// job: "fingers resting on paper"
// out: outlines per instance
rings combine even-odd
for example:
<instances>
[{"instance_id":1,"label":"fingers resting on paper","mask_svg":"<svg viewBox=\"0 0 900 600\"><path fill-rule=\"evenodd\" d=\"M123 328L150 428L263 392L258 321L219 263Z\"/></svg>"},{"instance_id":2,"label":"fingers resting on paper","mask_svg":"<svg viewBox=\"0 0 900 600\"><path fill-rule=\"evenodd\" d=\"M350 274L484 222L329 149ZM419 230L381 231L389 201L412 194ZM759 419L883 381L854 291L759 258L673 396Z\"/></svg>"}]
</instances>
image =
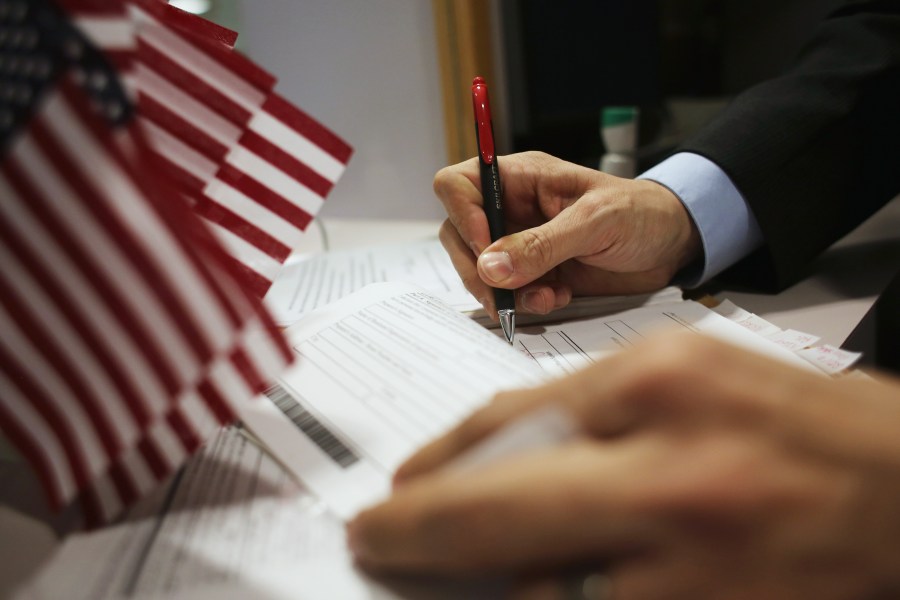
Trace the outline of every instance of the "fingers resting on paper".
<instances>
[{"instance_id":1,"label":"fingers resting on paper","mask_svg":"<svg viewBox=\"0 0 900 600\"><path fill-rule=\"evenodd\" d=\"M900 562L883 559L900 529L900 519L893 508L900 499L900 444L895 433L900 411L895 399L900 383L833 381L697 335L684 333L659 337L576 374L535 389L504 393L453 431L422 450L400 469L393 498L359 515L349 526L349 540L362 565L374 570L449 573L566 574L573 569L602 570L620 599L688 595L711 598L724 591L749 593L749 597L776 597L779 590L800 590L798 597L851 597L871 588L896 583ZM584 434L562 445L532 450L466 471L452 467L455 458L516 418L545 405L564 406L579 424Z\"/></svg>"}]
</instances>

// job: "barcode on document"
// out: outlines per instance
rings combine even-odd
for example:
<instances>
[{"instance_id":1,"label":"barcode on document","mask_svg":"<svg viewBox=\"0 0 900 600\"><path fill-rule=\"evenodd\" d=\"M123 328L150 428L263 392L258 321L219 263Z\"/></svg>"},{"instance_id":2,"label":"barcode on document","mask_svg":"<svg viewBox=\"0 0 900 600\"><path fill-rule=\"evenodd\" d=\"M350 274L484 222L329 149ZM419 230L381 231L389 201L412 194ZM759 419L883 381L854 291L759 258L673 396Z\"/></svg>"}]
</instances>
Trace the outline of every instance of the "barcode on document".
<instances>
[{"instance_id":1,"label":"barcode on document","mask_svg":"<svg viewBox=\"0 0 900 600\"><path fill-rule=\"evenodd\" d=\"M346 468L359 461L359 457L292 397L290 393L281 386L276 384L265 391L266 395L297 427L306 436L342 468Z\"/></svg>"}]
</instances>

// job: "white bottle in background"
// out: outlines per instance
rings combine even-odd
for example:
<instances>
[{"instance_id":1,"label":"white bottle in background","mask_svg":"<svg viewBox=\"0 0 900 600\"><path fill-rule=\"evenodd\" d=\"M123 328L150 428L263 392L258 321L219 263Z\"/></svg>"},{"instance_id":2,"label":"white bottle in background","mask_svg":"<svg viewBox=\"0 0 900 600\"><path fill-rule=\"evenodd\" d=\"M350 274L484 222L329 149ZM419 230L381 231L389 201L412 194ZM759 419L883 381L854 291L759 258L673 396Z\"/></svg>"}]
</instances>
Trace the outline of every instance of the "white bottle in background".
<instances>
[{"instance_id":1,"label":"white bottle in background","mask_svg":"<svg viewBox=\"0 0 900 600\"><path fill-rule=\"evenodd\" d=\"M619 177L632 178L636 177L636 156L639 112L637 107L630 106L604 107L601 113L600 133L607 152L601 157L599 170Z\"/></svg>"}]
</instances>

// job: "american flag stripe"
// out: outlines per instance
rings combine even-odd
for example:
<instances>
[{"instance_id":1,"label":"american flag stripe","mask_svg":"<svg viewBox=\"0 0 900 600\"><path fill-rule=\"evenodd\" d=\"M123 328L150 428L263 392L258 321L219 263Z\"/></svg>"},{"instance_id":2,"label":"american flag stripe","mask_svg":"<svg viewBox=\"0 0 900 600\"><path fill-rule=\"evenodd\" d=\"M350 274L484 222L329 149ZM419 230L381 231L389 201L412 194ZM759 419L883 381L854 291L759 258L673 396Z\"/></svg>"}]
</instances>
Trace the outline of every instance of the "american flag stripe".
<instances>
[{"instance_id":1,"label":"american flag stripe","mask_svg":"<svg viewBox=\"0 0 900 600\"><path fill-rule=\"evenodd\" d=\"M54 502L65 503L80 489L85 511L100 523L146 490L199 444L210 424L231 420L236 404L250 396L273 365L283 364L290 352L281 344L270 348L276 335L270 323L254 315L240 333L248 345L264 347L263 354L250 359L232 339L208 357L207 369L183 373L172 384L198 398L190 419L170 403L164 403L150 416L150 434L139 437L138 427L123 427L123 423L138 423L139 394L132 396L136 368L152 366L136 352L120 365L110 354L110 349L135 333L135 325L120 324L116 341L100 335L96 329L114 318L105 306L117 293L123 281L95 265L120 262L119 272L135 268L134 252L147 249L120 243L138 225L107 205L129 198L128 193L111 197L97 188L99 176L118 193L129 188L109 171L122 168L113 146L92 139L93 131L56 118L69 110L78 115L65 93L49 98L41 114L11 148L0 182L5 199L0 214L0 231L20 229L49 255L42 262L21 235L4 236L0 256L5 267L0 283L3 295L0 325L5 331L0 362L9 376L2 377L4 396L21 400L4 413L5 427L37 464L46 466L52 475L44 478ZM200 326L233 326L238 315L250 308L247 300L226 302L221 323L209 322ZM99 175L85 178L74 166L76 149L91 154ZM152 329L138 327L138 336L126 348L145 343ZM47 267L48 258L66 256L60 267L66 275ZM202 272L197 279L204 283L222 283L222 276ZM175 433L182 449L161 451L160 442L171 442ZM41 448L33 442L48 434L60 443ZM64 295L65 307L54 303L48 289ZM116 408L107 402L110 397L121 397L124 402ZM140 210L142 227L154 213ZM232 281L230 289L216 292L216 301L235 289ZM136 270L153 277L152 268L145 264ZM192 363L203 361L208 356L194 351ZM84 310L85 303L100 303L100 309ZM162 339L160 348L182 340ZM80 251L66 252L65 247L76 246ZM167 239L154 232L156 243ZM75 480L68 480L62 473L71 473ZM29 410L28 401L41 408ZM16 280L15 290L6 277ZM123 168L117 176L128 178ZM11 343L15 355L4 346Z\"/></svg>"},{"instance_id":2,"label":"american flag stripe","mask_svg":"<svg viewBox=\"0 0 900 600\"><path fill-rule=\"evenodd\" d=\"M232 257L231 262L233 268L243 275L245 287L258 297L262 298L271 286L273 281L272 278L260 273L256 265L250 266L251 260L242 261ZM227 248L229 248L233 256L241 256L236 252L240 252L242 248L238 242Z\"/></svg>"},{"instance_id":3,"label":"american flag stripe","mask_svg":"<svg viewBox=\"0 0 900 600\"><path fill-rule=\"evenodd\" d=\"M159 420L149 429L144 439L120 459L119 463L127 463L129 472L134 467L144 476L135 478L143 487L149 484L148 477L157 480L169 473L170 465L180 464L188 452L192 452L221 422L230 420L233 414L235 397L246 398L259 386L248 386L246 382L259 379L258 372L248 376L248 372L255 370L243 350L238 350L230 357L220 359L213 364L205 379L198 384L195 389L184 392L166 419ZM164 465L156 447L169 449L168 465ZM182 436L179 442L172 437L173 431Z\"/></svg>"},{"instance_id":4,"label":"american flag stripe","mask_svg":"<svg viewBox=\"0 0 900 600\"><path fill-rule=\"evenodd\" d=\"M275 140L277 144L286 147L298 147L302 149L301 156L308 157L312 168L334 183L339 178L352 154L352 148L332 132L278 94L272 94L267 99L256 119L250 123L250 128L266 138Z\"/></svg>"},{"instance_id":5,"label":"american flag stripe","mask_svg":"<svg viewBox=\"0 0 900 600\"><path fill-rule=\"evenodd\" d=\"M47 495L52 506L59 507L76 494L77 485L72 475L72 465L66 459L66 451L60 440L48 425L35 407L34 399L23 396L7 376L5 368L0 368L0 392L3 396L4 402L0 403L0 417L3 423L3 432L8 438L34 466L40 482ZM3 352L0 347L0 361Z\"/></svg>"},{"instance_id":6,"label":"american flag stripe","mask_svg":"<svg viewBox=\"0 0 900 600\"><path fill-rule=\"evenodd\" d=\"M89 396L83 382L74 374L70 363L60 364L54 361L59 357L58 349L40 345L48 340L40 331L34 332L39 327L21 311L9 312L9 298L4 298L4 306L0 311L0 320L8 343L18 353L14 360L17 365L19 380L28 380L32 389L39 389L46 399L69 419L78 439L87 442L85 449L89 473L96 473L109 459L117 454L121 444L106 415L99 410L96 397ZM18 326L17 322L26 324L24 330ZM53 372L52 376L45 375L49 369Z\"/></svg>"},{"instance_id":7,"label":"american flag stripe","mask_svg":"<svg viewBox=\"0 0 900 600\"><path fill-rule=\"evenodd\" d=\"M345 167L351 151L345 143L275 93L273 76L232 49L236 34L155 0L57 0L90 44L79 49L66 23L45 0L36 0L32 26L63 43L44 41L36 51L71 70L57 89L44 96L25 125L6 146L0 168L0 344L0 426L37 468L49 496L57 507L77 499L91 524L105 522L172 472L217 426L233 420L239 408L294 357L259 300ZM124 114L116 76L138 103L133 117L126 109L127 124L100 121L87 103L88 96L113 120ZM95 53L98 47L119 71L114 77ZM13 71L0 69L2 78L18 77ZM44 80L27 83L43 89Z\"/></svg>"},{"instance_id":8,"label":"american flag stripe","mask_svg":"<svg viewBox=\"0 0 900 600\"><path fill-rule=\"evenodd\" d=\"M153 18L167 25L191 34L208 41L221 44L227 47L233 47L238 36L237 32L226 28L188 12L183 11L160 0L132 0L130 8L132 13L136 18L145 20Z\"/></svg>"},{"instance_id":9,"label":"american flag stripe","mask_svg":"<svg viewBox=\"0 0 900 600\"><path fill-rule=\"evenodd\" d=\"M137 426L145 426L150 418L150 412L144 402L140 401L140 393L118 358L122 354L132 354L129 346L116 329L108 337L119 337L122 345L116 346L103 339L104 332L99 333L80 312L77 297L62 286L41 261L38 254L32 250L17 232L16 227L11 227L0 216L0 234L9 250L0 242L0 253L10 269L18 271L20 277L14 277L19 287L35 300L30 300L28 304L44 306L47 315L53 315L59 323L54 329L61 331L71 326L70 345L80 346L73 356L89 356L96 354L96 368L101 368L110 379L112 384L120 395L128 400L127 407Z\"/></svg>"},{"instance_id":10,"label":"american flag stripe","mask_svg":"<svg viewBox=\"0 0 900 600\"><path fill-rule=\"evenodd\" d=\"M155 337L167 326L167 322L154 323L150 318L158 311L145 302L150 298L141 281L126 273L122 286L118 285L114 278L103 271L102 266L111 267L119 258L110 245L103 245L99 253L92 255L85 247L85 237L100 245L102 231L80 213L69 212L57 216L56 211L35 189L26 184L15 168L5 164L4 173L9 183L0 187L10 201L3 208L10 211L15 209L27 238L40 243L42 248L52 251L58 242L60 251L47 257L68 256L70 262L51 263L62 268L72 266L65 277L59 277L58 270L54 271L61 285L81 291L73 297L95 305L87 310L102 326L111 321L113 325L107 329L113 337L120 332L117 342L122 338L130 339L135 347L141 348L152 375L137 379L142 389L153 392L162 385L165 393L158 394L159 401L177 391L179 386L176 365L169 363L169 353L162 351L164 344ZM66 223L80 223L80 231L71 231ZM126 296L133 289L138 300L130 302ZM25 217L29 209L33 211L30 224ZM118 270L123 272L128 266L123 264ZM129 346L118 345L114 348L125 349ZM105 256L103 264L96 261ZM143 363L133 363L136 368ZM54 174L50 170L48 178ZM75 208L72 202L68 207Z\"/></svg>"},{"instance_id":11,"label":"american flag stripe","mask_svg":"<svg viewBox=\"0 0 900 600\"><path fill-rule=\"evenodd\" d=\"M143 35L145 31L164 29L181 38L171 50L188 55L197 50L207 55L201 64L210 66L205 62L212 59L259 90L272 90L278 80L272 74L242 55L233 51L233 44L223 45L210 38L201 28L184 27L178 26L172 28L167 12L176 14L174 7L145 10L153 4L152 0L129 0L129 11L136 21L138 36ZM201 22L202 18L194 17L194 22ZM228 77L222 81L231 81Z\"/></svg>"},{"instance_id":12,"label":"american flag stripe","mask_svg":"<svg viewBox=\"0 0 900 600\"><path fill-rule=\"evenodd\" d=\"M278 238L286 244L296 241L312 220L313 217L311 213L262 184L254 177L248 175L237 167L227 164L221 168L216 178L207 185L206 193L215 199L235 193L241 194L250 202L258 204L266 221L279 233Z\"/></svg>"},{"instance_id":13,"label":"american flag stripe","mask_svg":"<svg viewBox=\"0 0 900 600\"><path fill-rule=\"evenodd\" d=\"M124 15L117 15L104 14L100 15L87 15L77 18L75 22L79 29L91 40L103 40L104 51L116 53L127 51L133 52L135 45L134 28L129 18Z\"/></svg>"},{"instance_id":14,"label":"american flag stripe","mask_svg":"<svg viewBox=\"0 0 900 600\"><path fill-rule=\"evenodd\" d=\"M148 139L152 139L157 153L174 158L170 161L160 161L161 166L175 177L184 192L194 194L202 192L207 179L211 177L218 168L215 162L185 143L179 138L148 121L143 123Z\"/></svg>"},{"instance_id":15,"label":"american flag stripe","mask_svg":"<svg viewBox=\"0 0 900 600\"><path fill-rule=\"evenodd\" d=\"M13 373L18 366L17 384L27 382L20 389L40 394L48 404L44 405L64 416L73 425L67 434L84 447L84 467L86 471L82 476L91 480L118 455L123 447L114 438L116 430L112 423L96 406L96 398L87 395L73 375L71 365L52 362L59 357L53 348L29 346L22 331L10 326L11 322L5 312L0 309L0 321L23 360L17 365L11 365ZM112 481L123 494L129 494L134 486L117 476ZM62 376L47 377L48 369L55 369ZM23 320L21 315L11 315L15 318Z\"/></svg>"},{"instance_id":16,"label":"american flag stripe","mask_svg":"<svg viewBox=\"0 0 900 600\"><path fill-rule=\"evenodd\" d=\"M240 138L242 128L228 120L169 81L149 66L140 62L136 67L136 75L139 91L139 106L143 106L143 97L147 96L154 100L156 105L150 113L144 116L152 120L161 127L165 128L166 119L173 123L177 123L176 117L193 125L193 131L184 132L184 138L189 134L202 134L217 144L229 148ZM172 113L172 117L165 115L165 111ZM203 145L208 146L211 142L205 141ZM143 116L143 108L140 111Z\"/></svg>"},{"instance_id":17,"label":"american flag stripe","mask_svg":"<svg viewBox=\"0 0 900 600\"><path fill-rule=\"evenodd\" d=\"M213 225L221 228L251 245L263 255L276 261L276 271L272 275L276 275L281 264L291 252L291 248L267 233L265 228L267 224L264 215L259 226L253 223L246 218L252 219L259 210L256 206L247 207L243 212L237 211L228 207L227 203L228 199L237 199L232 205L240 205L240 196L236 194L229 197L219 196L216 203L208 196L202 194L195 197L194 209L199 215L209 218ZM240 206L234 206L240 210Z\"/></svg>"},{"instance_id":18,"label":"american flag stripe","mask_svg":"<svg viewBox=\"0 0 900 600\"><path fill-rule=\"evenodd\" d=\"M266 207L259 201L262 194L267 193L265 188L248 177L228 166L223 179L212 179L204 192L204 182L217 167L212 161L167 132L148 122L146 123L148 134L154 139L157 151L173 160L164 164L167 170L193 205L197 213L209 219L212 224L218 223L280 262L286 259L298 234L297 224L305 226L310 216L282 199L276 197L274 206ZM292 223L279 217L286 213Z\"/></svg>"},{"instance_id":19,"label":"american flag stripe","mask_svg":"<svg viewBox=\"0 0 900 600\"><path fill-rule=\"evenodd\" d=\"M242 274L245 287L259 298L263 297L271 286L277 274L281 269L282 261L273 258L233 231L222 226L217 222L210 221L208 225L213 234L231 256L230 265Z\"/></svg>"},{"instance_id":20,"label":"american flag stripe","mask_svg":"<svg viewBox=\"0 0 900 600\"><path fill-rule=\"evenodd\" d=\"M145 493L167 476L191 454L197 450L204 439L208 438L220 424L209 410L208 399L195 392L184 394L166 418L158 422L148 430L147 435L141 443L124 454L107 471L93 481L88 494L93 500L94 508L86 511L89 521L97 524L107 522L120 511L123 505L128 503L122 496L115 482L118 473L125 472L131 474L139 495ZM146 471L150 465L142 444L168 449L169 464L160 471ZM143 473L147 478L136 478L135 473Z\"/></svg>"},{"instance_id":21,"label":"american flag stripe","mask_svg":"<svg viewBox=\"0 0 900 600\"><path fill-rule=\"evenodd\" d=\"M245 259L240 263L245 265L259 275L270 281L281 267L281 261L263 252L253 244L231 230L216 223L210 223L210 228L219 241L232 256L242 255Z\"/></svg>"},{"instance_id":22,"label":"american flag stripe","mask_svg":"<svg viewBox=\"0 0 900 600\"><path fill-rule=\"evenodd\" d=\"M75 488L82 489L91 481L89 466L93 457L101 456L94 437L84 425L81 412L77 410L72 414L65 413L59 405L62 388L53 376L52 367L48 374L40 373L36 379L19 361L21 354L17 346L6 347L13 342L11 337L4 336L0 341L0 358L8 375L4 382L10 386L4 390L4 398L9 397L15 419L24 415L23 406L29 402L38 408L37 416L52 433L51 437L59 441L63 454L56 464L67 463L68 469L74 479L74 487L66 487L65 492L73 493ZM22 402L17 406L16 398L23 398ZM65 496L66 501L72 496ZM40 444L41 438L36 438ZM51 388L48 394L47 388Z\"/></svg>"},{"instance_id":23,"label":"american flag stripe","mask_svg":"<svg viewBox=\"0 0 900 600\"><path fill-rule=\"evenodd\" d=\"M134 441L139 435L139 424L128 406L115 401L120 392L89 346L57 308L53 300L45 295L34 280L5 247L0 247L0 258L6 261L7 273L15 284L0 275L1 304L11 319L12 327L20 343L29 344L34 351L40 353L46 362L54 367L73 396L79 400L97 432L105 451L110 458L116 456L124 446ZM15 324L25 324L22 328Z\"/></svg>"},{"instance_id":24,"label":"american flag stripe","mask_svg":"<svg viewBox=\"0 0 900 600\"><path fill-rule=\"evenodd\" d=\"M89 479L81 457L83 450L71 434L69 425L53 408L39 389L35 388L31 380L23 377L12 363L6 363L9 356L0 338L0 360L4 363L0 375L0 390L3 394L4 431L31 462L46 466L39 470L54 507L61 507L76 494L78 489L88 483Z\"/></svg>"},{"instance_id":25,"label":"american flag stripe","mask_svg":"<svg viewBox=\"0 0 900 600\"><path fill-rule=\"evenodd\" d=\"M110 440L122 431L113 429L109 420L96 413L96 407L91 403L98 403L99 396L83 390L83 384L74 373L69 356L79 358L83 363L86 355L80 350L68 349L69 355L62 355L55 347L55 341L43 330L36 336L32 335L33 345L22 339L22 333L10 319L0 319L19 355L25 356L27 368L20 366L18 382L30 382L25 386L31 397L39 396L47 402L68 400L68 404L57 410L78 425L86 418L78 408L83 407L96 429L101 442L105 446L110 460L116 455L119 448L113 448ZM21 303L13 308L15 322L29 324L32 333L41 326L36 322L53 315L53 311L32 295L29 299L40 317L28 313ZM112 482L124 499L131 499L136 493L134 482L124 474L113 470ZM17 283L27 291L30 287L28 277L24 277L14 269L9 261L5 261L6 268L17 279ZM131 420L115 408L110 412L119 413L113 416L118 427L127 430L126 424ZM5 290L4 301L7 307L16 302L15 293L11 290ZM79 441L91 447L91 439L82 428L77 434ZM29 379L22 369L34 369L43 376L39 382L34 378ZM60 337L59 329L65 330L66 326L57 321L50 324L56 329L55 334ZM102 380L107 376L95 369L88 375ZM62 378L54 377L53 368L62 372ZM9 366L11 359L7 356L2 359ZM41 351L49 361L49 365L40 355ZM105 408L109 408L107 401Z\"/></svg>"},{"instance_id":26,"label":"american flag stripe","mask_svg":"<svg viewBox=\"0 0 900 600\"><path fill-rule=\"evenodd\" d=\"M58 147L67 151L68 164L80 171L68 174L70 179L78 179L82 173L88 177L92 194L83 197L102 198L104 202L91 202L88 206L120 240L122 246L131 257L133 266L150 282L166 306L177 308L173 312L180 330L201 361L209 360L214 353L225 348L229 340L229 321L217 303L211 303L197 273L177 250L178 242L144 200L138 184L129 176L127 166L120 160L109 142L90 134L82 124L86 115L77 115L78 110L58 96L49 99L44 114L48 122L60 134L55 136Z\"/></svg>"},{"instance_id":27,"label":"american flag stripe","mask_svg":"<svg viewBox=\"0 0 900 600\"><path fill-rule=\"evenodd\" d=\"M29 271L34 274L49 297L58 299L58 307L96 353L110 374L139 424L143 426L149 422L151 415L162 411L162 400L175 390L174 377L164 370L155 371L156 367L136 339L141 334L126 325L134 322L120 303L113 301L114 295L101 296L90 280L83 276L72 256L80 254L67 252L59 243L60 238L41 226L35 217L30 216L9 185L0 177L0 192L7 200L0 208L0 234ZM167 380L171 382L167 389L164 384Z\"/></svg>"},{"instance_id":28,"label":"american flag stripe","mask_svg":"<svg viewBox=\"0 0 900 600\"><path fill-rule=\"evenodd\" d=\"M253 178L265 187L273 197L267 199L270 203L274 197L279 197L299 208L310 215L316 214L324 202L324 198L311 190L301 182L279 168L243 146L239 145L233 148L226 157L227 162L243 173L254 173Z\"/></svg>"},{"instance_id":29,"label":"american flag stripe","mask_svg":"<svg viewBox=\"0 0 900 600\"><path fill-rule=\"evenodd\" d=\"M140 496L139 489L139 485L136 479L137 472L125 470L121 464L116 461L108 470L109 476L109 480L112 485L119 503L119 509L121 510L123 504L127 505L137 500ZM108 515L108 519L112 519L115 515L115 513Z\"/></svg>"},{"instance_id":30,"label":"american flag stripe","mask_svg":"<svg viewBox=\"0 0 900 600\"><path fill-rule=\"evenodd\" d=\"M245 267L255 273L252 288L265 292L278 272L258 260L258 251L283 260L287 253L272 244L273 237L289 249L296 245L344 168L352 150L345 143L276 94L270 94L272 80L264 80L235 54L201 44L180 32L149 23L139 28L137 79L143 124L152 123L147 132L159 155L173 166L174 175L185 185L194 186L199 178L207 185L202 191L195 191L193 203L200 215L252 245L229 242L228 247ZM173 137L220 165L220 172L211 178L206 170L198 171L199 162L179 167L178 154L171 154ZM260 235L258 230L268 230L269 236ZM296 230L285 228L282 219ZM184 176L187 169L195 178ZM248 222L257 229L243 227ZM222 149L230 149L223 157Z\"/></svg>"},{"instance_id":31,"label":"american flag stripe","mask_svg":"<svg viewBox=\"0 0 900 600\"><path fill-rule=\"evenodd\" d=\"M105 148L81 126L74 114L57 97L49 99L43 115L46 125L39 121L34 124L34 140L39 151L49 159L43 163L49 169L52 164L59 170L58 188L70 186L81 201L80 212L80 220L93 219L99 233L104 229L112 234L88 240L90 246L95 246L95 260L104 257L111 263L109 253L120 254L124 263L109 276L113 282L124 276L148 282L140 285L144 288L147 300L141 302L142 311L155 299L157 304L150 310L156 314L151 322L157 327L167 312L166 307L173 307L169 317L175 320L170 327L172 337L180 337L189 350L176 360L187 360L192 353L195 360L204 361L212 356L213 346L188 310L193 303L195 314L204 314L201 304L194 294L201 293L200 287L187 284L194 289L180 290L171 284L174 277L194 277L180 260L172 264L178 257L169 235L140 200L142 196L137 187L121 169L125 166L116 160L109 145ZM31 182L40 188L41 170L33 169ZM158 255L147 252L155 244L159 244ZM30 164L39 163L39 159L32 153ZM129 206L129 211L118 210L122 205ZM46 177L43 181L54 182L54 178ZM168 270L176 271L174 276Z\"/></svg>"},{"instance_id":32,"label":"american flag stripe","mask_svg":"<svg viewBox=\"0 0 900 600\"><path fill-rule=\"evenodd\" d=\"M236 65L225 65L204 52L198 52L196 47L185 41L183 37L172 31L161 27L148 25L141 28L138 37L138 57L143 64L152 65L155 70L171 82L236 124L244 124L265 100L269 90L260 90L228 68ZM221 52L222 58L230 58L238 55L231 52Z\"/></svg>"},{"instance_id":33,"label":"american flag stripe","mask_svg":"<svg viewBox=\"0 0 900 600\"><path fill-rule=\"evenodd\" d=\"M282 147L274 145L268 140L251 129L244 133L239 142L240 146L284 173L290 173L292 177L315 194L323 199L329 194L335 182L328 179L305 163L304 159L314 162L322 158L314 148L299 156L290 154ZM294 143L295 147L301 145Z\"/></svg>"},{"instance_id":34,"label":"american flag stripe","mask_svg":"<svg viewBox=\"0 0 900 600\"><path fill-rule=\"evenodd\" d=\"M205 174L207 181L213 177L218 164L222 162L227 154L229 146L211 135L207 135L205 131L191 120L183 117L181 113L169 109L161 103L152 95L145 93L140 96L141 112L141 121L158 152L164 157L169 155L169 149L170 140L174 139L207 159L211 166ZM177 159L170 162L179 162ZM226 133L225 139L229 139Z\"/></svg>"},{"instance_id":35,"label":"american flag stripe","mask_svg":"<svg viewBox=\"0 0 900 600\"><path fill-rule=\"evenodd\" d=\"M73 0L59 0L58 4L67 11L82 33L93 43L97 40L103 40L103 49L107 58L116 68L126 88L133 91L133 81L130 75L132 70L136 39L134 35L134 27L123 5L117 2Z\"/></svg>"},{"instance_id":36,"label":"american flag stripe","mask_svg":"<svg viewBox=\"0 0 900 600\"><path fill-rule=\"evenodd\" d=\"M30 136L23 136L13 150L11 160L21 156L21 172L28 177L33 193L23 195L42 202L60 224L77 223L85 235L74 232L68 233L86 256L83 267L94 269L102 278L108 291L121 295L135 323L143 325L141 337L156 341L156 347L168 349L163 355L170 372L176 375L172 383L173 390L192 376L187 367L211 353L200 345L194 326L165 288L159 274L140 253L139 249L123 228L100 202L87 202L82 198L97 198L95 189L85 183L82 173L72 165L61 162L57 146L45 145L42 149L51 149L51 154L46 158ZM16 173L8 172L11 183L16 184ZM124 197L123 201L133 202L134 198Z\"/></svg>"},{"instance_id":37,"label":"american flag stripe","mask_svg":"<svg viewBox=\"0 0 900 600\"><path fill-rule=\"evenodd\" d=\"M268 387L272 382L263 377L251 358L243 347L238 347L230 354L230 360L245 381L249 383L251 392L262 387ZM257 334L265 334L265 330L259 330ZM251 336L255 334L247 334Z\"/></svg>"},{"instance_id":38,"label":"american flag stripe","mask_svg":"<svg viewBox=\"0 0 900 600\"><path fill-rule=\"evenodd\" d=\"M139 445L139 449L145 457L157 480L161 480L179 466L188 455L188 451L171 424L167 414L162 420L157 420L145 430L145 435ZM179 407L174 404L171 410L175 410ZM186 395L182 394L179 401Z\"/></svg>"},{"instance_id":39,"label":"american flag stripe","mask_svg":"<svg viewBox=\"0 0 900 600\"><path fill-rule=\"evenodd\" d=\"M185 319L181 319L176 324L176 329L192 332L182 336L194 339L190 341L196 341L200 335L198 329L192 322ZM165 284L158 272L154 273L152 267L146 266L143 270L145 276L152 276L155 283L155 287L162 288ZM150 227L154 222L153 215L145 213L137 219L141 227L145 229ZM155 244L159 240L165 239L165 232L159 231L149 235L148 244ZM205 359L211 355L211 350L197 347L193 349L200 359ZM220 316L217 320L207 325L207 329L225 326L225 318ZM77 148L86 149L86 140L82 138L80 142L76 142L70 150ZM113 222L115 219L114 215L106 213L99 216L102 220ZM195 282L197 278L195 273L188 272L181 276L189 278L191 282ZM163 296L167 306L171 306L173 301L170 293ZM79 178L79 174L70 172L69 177L70 180ZM95 190L84 189L84 193L91 193L98 194ZM92 162L95 166L103 162L96 159ZM60 163L66 157L57 157L57 163ZM158 327L160 319L158 316L154 321ZM130 268L126 265L122 270L127 272ZM77 159L77 156L71 155L68 158ZM95 204L91 204L91 208L98 208ZM170 347L172 343L170 339L167 343ZM49 107L47 113L52 113ZM131 254L137 254L133 249ZM125 232L119 231L120 236ZM50 150L53 146L48 144ZM181 379L189 379L189 376ZM217 345L221 348L222 344ZM98 181L97 184L103 184Z\"/></svg>"}]
</instances>

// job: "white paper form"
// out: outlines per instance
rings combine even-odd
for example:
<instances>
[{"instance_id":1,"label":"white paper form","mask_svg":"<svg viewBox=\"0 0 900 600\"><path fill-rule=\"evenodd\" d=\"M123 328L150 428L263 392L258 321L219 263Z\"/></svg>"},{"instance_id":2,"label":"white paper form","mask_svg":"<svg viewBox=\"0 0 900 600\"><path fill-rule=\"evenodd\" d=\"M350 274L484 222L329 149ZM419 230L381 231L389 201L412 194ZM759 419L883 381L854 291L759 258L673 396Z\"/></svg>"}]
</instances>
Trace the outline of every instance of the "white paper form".
<instances>
[{"instance_id":1,"label":"white paper form","mask_svg":"<svg viewBox=\"0 0 900 600\"><path fill-rule=\"evenodd\" d=\"M473 312L481 309L481 305L464 287L449 258L437 239L398 244L378 246L363 250L356 249L290 257L280 272L266 296L266 302L278 323L285 326L295 323L299 318L315 309L335 301L371 283L393 281L413 283L426 290L460 312Z\"/></svg>"},{"instance_id":2,"label":"white paper form","mask_svg":"<svg viewBox=\"0 0 900 600\"><path fill-rule=\"evenodd\" d=\"M249 427L342 518L349 518L364 507L387 496L391 474L416 449L452 427L502 389L528 387L592 363L604 355L631 345L659 330L677 328L717 336L729 342L811 369L804 360L696 303L682 302L644 307L607 316L523 329L517 337L517 351L494 335L426 293L405 284L377 284L318 311L287 330L288 340L300 359L268 394L273 401L257 403L242 415Z\"/></svg>"},{"instance_id":3,"label":"white paper form","mask_svg":"<svg viewBox=\"0 0 900 600\"><path fill-rule=\"evenodd\" d=\"M20 599L66 598L72 600L186 595L196 588L226 584L247 591L255 591L254 597L268 597L265 575L276 569L291 576L296 598L329 597L316 594L316 583L329 587L316 572L324 558L333 570L344 570L343 577L353 579L352 563L344 544L343 527L282 468L233 428L221 430L168 485L161 488L156 496L145 499L123 523L95 532L70 535L55 557L20 595Z\"/></svg>"},{"instance_id":4,"label":"white paper form","mask_svg":"<svg viewBox=\"0 0 900 600\"><path fill-rule=\"evenodd\" d=\"M282 467L234 427L220 430L155 497L146 498L130 513L125 522L94 532L72 535L33 580L15 596L16 600L107 600L125 598L158 599L164 598L298 600L429 600L457 598L492 598L501 595L502 581L465 584L436 580L427 581L375 580L357 569L346 547L344 525Z\"/></svg>"},{"instance_id":5,"label":"white paper form","mask_svg":"<svg viewBox=\"0 0 900 600\"><path fill-rule=\"evenodd\" d=\"M241 416L246 424L342 518L349 518L361 508L388 495L391 473L417 448L452 427L500 390L537 384L544 376L534 363L476 323L418 289L405 284L377 284L311 315L286 331L289 341L300 360L279 381L280 388L270 394L275 403L257 403Z\"/></svg>"},{"instance_id":6,"label":"white paper form","mask_svg":"<svg viewBox=\"0 0 900 600\"><path fill-rule=\"evenodd\" d=\"M539 364L548 375L556 377L581 369L611 353L630 347L653 334L666 330L685 330L712 336L734 345L779 359L809 371L809 365L789 350L778 345L695 302L685 301L637 308L612 315L581 319L552 325L520 328L516 334L516 347Z\"/></svg>"},{"instance_id":7,"label":"white paper form","mask_svg":"<svg viewBox=\"0 0 900 600\"><path fill-rule=\"evenodd\" d=\"M372 283L381 282L404 282L416 285L484 326L497 327L497 323L491 320L477 301L464 287L449 258L437 239L357 249L290 256L266 296L265 301L279 325L290 326L310 312L346 296ZM517 322L522 325L551 319L574 318L620 311L638 306L656 304L681 300L681 290L670 286L654 293L628 296L595 296L574 298L568 306L549 315L517 314Z\"/></svg>"}]
</instances>

